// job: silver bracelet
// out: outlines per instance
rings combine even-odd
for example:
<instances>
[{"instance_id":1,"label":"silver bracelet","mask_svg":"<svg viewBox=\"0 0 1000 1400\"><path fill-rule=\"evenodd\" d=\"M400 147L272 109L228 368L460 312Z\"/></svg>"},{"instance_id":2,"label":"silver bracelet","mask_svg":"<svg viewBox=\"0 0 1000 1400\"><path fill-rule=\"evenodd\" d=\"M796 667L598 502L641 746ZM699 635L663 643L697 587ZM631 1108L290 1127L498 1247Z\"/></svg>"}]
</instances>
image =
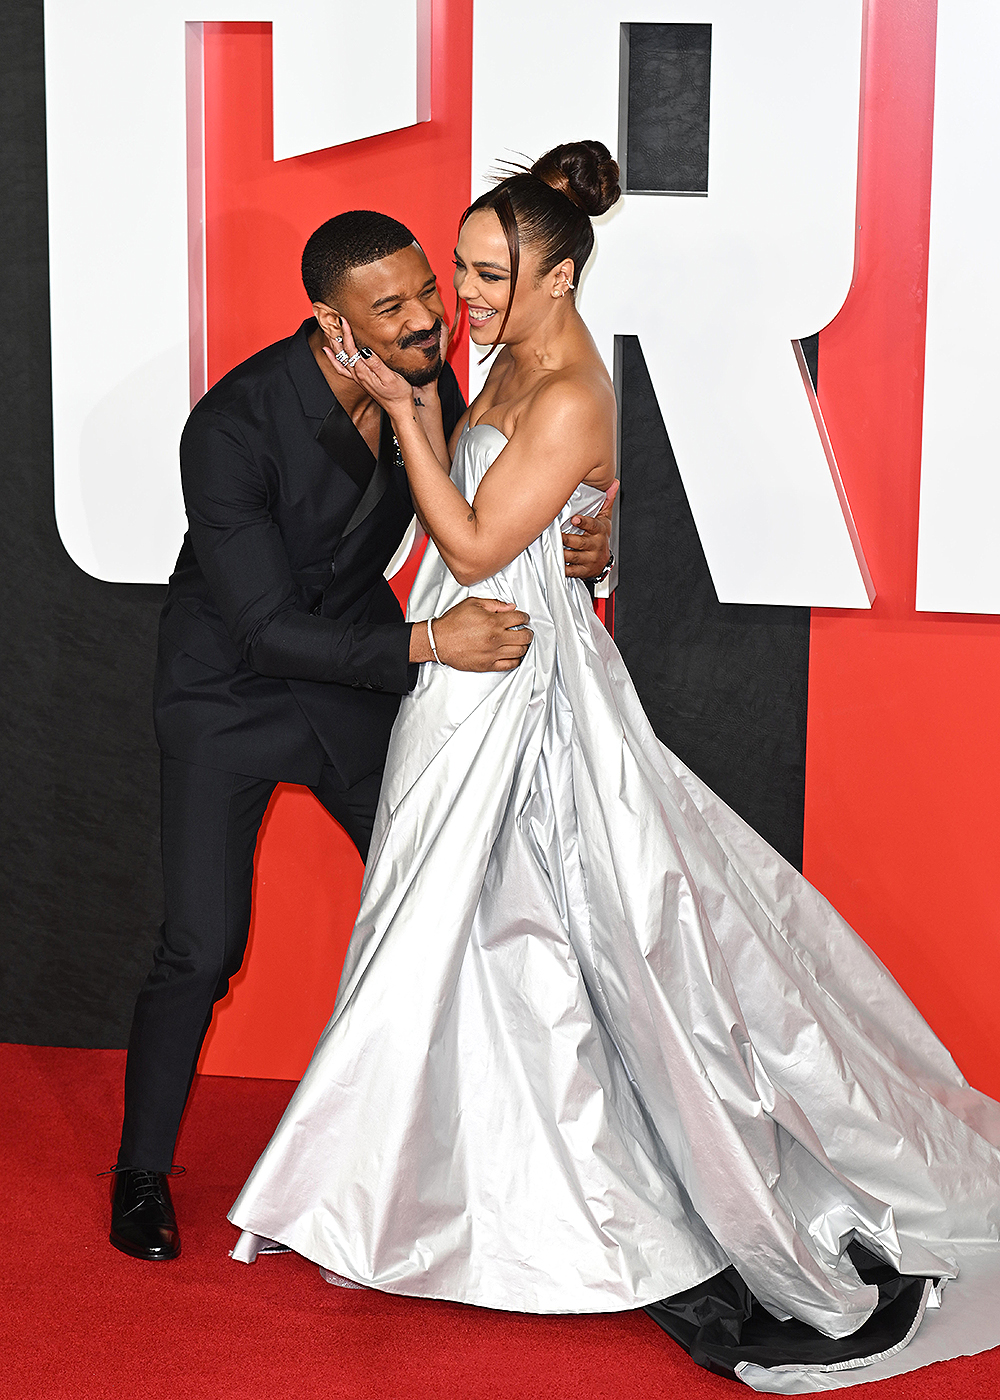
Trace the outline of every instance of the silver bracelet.
<instances>
[{"instance_id":1,"label":"silver bracelet","mask_svg":"<svg viewBox=\"0 0 1000 1400\"><path fill-rule=\"evenodd\" d=\"M432 626L432 618L427 618L426 623L429 645L436 663L442 664L436 648Z\"/></svg>"}]
</instances>

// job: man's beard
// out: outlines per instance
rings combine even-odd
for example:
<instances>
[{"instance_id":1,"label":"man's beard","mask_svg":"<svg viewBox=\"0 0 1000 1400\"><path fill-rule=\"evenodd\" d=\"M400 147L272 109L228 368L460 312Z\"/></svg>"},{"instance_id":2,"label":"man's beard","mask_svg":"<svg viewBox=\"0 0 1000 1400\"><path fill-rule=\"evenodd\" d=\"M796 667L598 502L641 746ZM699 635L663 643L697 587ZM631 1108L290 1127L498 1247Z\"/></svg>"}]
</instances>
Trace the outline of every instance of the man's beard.
<instances>
[{"instance_id":1,"label":"man's beard","mask_svg":"<svg viewBox=\"0 0 1000 1400\"><path fill-rule=\"evenodd\" d=\"M417 388L426 386L437 379L440 375L444 366L444 360L439 354L436 363L430 367L420 370L408 370L400 369L396 371L413 387Z\"/></svg>"},{"instance_id":2,"label":"man's beard","mask_svg":"<svg viewBox=\"0 0 1000 1400\"><path fill-rule=\"evenodd\" d=\"M442 323L440 317L428 333L406 337L400 342L398 348L403 351L421 345L424 340L428 340L428 348L434 348L434 358L425 367L412 370L392 365L393 369L413 387L423 387L437 379L442 372L444 361L440 351L440 335Z\"/></svg>"}]
</instances>

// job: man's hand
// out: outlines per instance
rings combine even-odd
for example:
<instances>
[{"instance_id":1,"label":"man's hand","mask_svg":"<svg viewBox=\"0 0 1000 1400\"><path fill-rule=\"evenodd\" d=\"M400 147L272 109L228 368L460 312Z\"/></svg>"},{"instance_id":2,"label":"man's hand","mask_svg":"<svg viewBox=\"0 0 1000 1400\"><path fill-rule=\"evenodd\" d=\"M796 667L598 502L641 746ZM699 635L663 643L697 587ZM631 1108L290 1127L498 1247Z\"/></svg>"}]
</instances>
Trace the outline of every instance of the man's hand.
<instances>
[{"instance_id":1,"label":"man's hand","mask_svg":"<svg viewBox=\"0 0 1000 1400\"><path fill-rule=\"evenodd\" d=\"M617 479L606 492L605 501L596 517L573 515L571 523L585 533L579 534L564 532L562 536L565 558L565 572L567 576L588 579L597 577L603 572L611 557L610 544L613 502L619 487Z\"/></svg>"},{"instance_id":2,"label":"man's hand","mask_svg":"<svg viewBox=\"0 0 1000 1400\"><path fill-rule=\"evenodd\" d=\"M533 638L533 632L525 626L530 618L512 604L493 599L469 597L433 621L434 640L441 662L459 670L482 672L511 670L518 666ZM412 626L409 657L411 662L428 662L434 660L429 643L426 622L420 621Z\"/></svg>"}]
</instances>

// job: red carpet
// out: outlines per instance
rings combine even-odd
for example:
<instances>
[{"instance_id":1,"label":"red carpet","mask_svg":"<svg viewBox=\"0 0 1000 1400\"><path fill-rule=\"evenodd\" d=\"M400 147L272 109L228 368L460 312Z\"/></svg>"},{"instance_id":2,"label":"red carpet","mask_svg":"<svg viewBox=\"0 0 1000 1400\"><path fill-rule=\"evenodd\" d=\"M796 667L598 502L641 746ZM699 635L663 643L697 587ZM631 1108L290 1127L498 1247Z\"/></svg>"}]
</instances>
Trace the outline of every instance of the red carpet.
<instances>
[{"instance_id":1,"label":"red carpet","mask_svg":"<svg viewBox=\"0 0 1000 1400\"><path fill-rule=\"evenodd\" d=\"M754 1392L701 1371L641 1313L592 1317L537 1318L337 1289L322 1282L317 1268L293 1256L266 1257L250 1268L227 1259L236 1234L224 1217L292 1091L286 1082L202 1077L197 1083L177 1154L189 1173L173 1184L185 1251L175 1263L152 1265L121 1256L107 1244L107 1180L96 1175L114 1160L124 1052L2 1046L0 1080L5 1085L1 1151L6 1205L0 1269L4 1313L1 1400L157 1400L161 1397L268 1400L565 1400L740 1397ZM869 1400L959 1400L1000 1395L1000 1351L930 1367L892 1380L832 1393Z\"/></svg>"}]
</instances>

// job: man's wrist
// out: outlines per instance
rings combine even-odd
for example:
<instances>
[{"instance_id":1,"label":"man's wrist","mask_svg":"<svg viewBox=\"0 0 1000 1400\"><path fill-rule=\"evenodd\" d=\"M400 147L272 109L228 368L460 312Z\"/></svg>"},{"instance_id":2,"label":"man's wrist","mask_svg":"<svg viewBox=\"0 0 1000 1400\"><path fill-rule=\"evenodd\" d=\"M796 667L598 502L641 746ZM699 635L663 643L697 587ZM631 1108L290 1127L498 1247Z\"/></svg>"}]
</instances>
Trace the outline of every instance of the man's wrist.
<instances>
[{"instance_id":1,"label":"man's wrist","mask_svg":"<svg viewBox=\"0 0 1000 1400\"><path fill-rule=\"evenodd\" d=\"M609 556L606 564L602 571L591 579L589 581L595 584L602 583L609 577L614 566L615 560L613 552L609 548Z\"/></svg>"},{"instance_id":2,"label":"man's wrist","mask_svg":"<svg viewBox=\"0 0 1000 1400\"><path fill-rule=\"evenodd\" d=\"M409 648L409 660L411 664L420 664L432 661L433 657L428 636L426 621L422 621L411 624Z\"/></svg>"}]
</instances>

